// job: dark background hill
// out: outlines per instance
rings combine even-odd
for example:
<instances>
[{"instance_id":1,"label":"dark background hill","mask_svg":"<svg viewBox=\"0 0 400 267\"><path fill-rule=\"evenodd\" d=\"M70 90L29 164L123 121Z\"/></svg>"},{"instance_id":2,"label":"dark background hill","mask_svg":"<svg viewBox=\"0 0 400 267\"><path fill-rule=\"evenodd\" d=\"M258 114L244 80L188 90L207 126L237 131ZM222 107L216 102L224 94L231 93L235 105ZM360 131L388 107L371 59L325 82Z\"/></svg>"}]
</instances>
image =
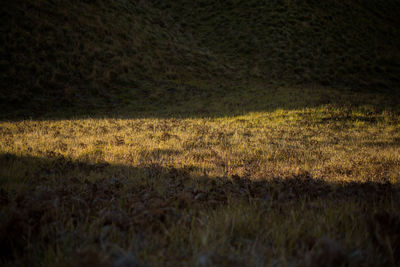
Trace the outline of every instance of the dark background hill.
<instances>
[{"instance_id":1,"label":"dark background hill","mask_svg":"<svg viewBox=\"0 0 400 267\"><path fill-rule=\"evenodd\" d=\"M332 1L262 1L258 0L240 1L195 1L180 0L176 1L159 1L159 5L174 15L184 29L197 38L201 45L233 62L240 62L254 74L266 79L285 80L296 82L318 82L324 85L344 85L374 88L378 89L395 87L399 82L399 50L400 44L399 33L400 25L399 21L400 7L399 1Z\"/></svg>"},{"instance_id":2,"label":"dark background hill","mask_svg":"<svg viewBox=\"0 0 400 267\"><path fill-rule=\"evenodd\" d=\"M0 101L2 116L15 116L36 117L50 112L94 113L98 110L107 111L127 107L133 113L181 103L190 103L190 108L198 100L213 99L250 88L249 84L257 84L258 90L269 90L271 84L293 86L314 84L325 87L395 95L399 94L400 74L400 2L395 0L383 1L354 0L348 1L262 1L258 0L240 1L197 1L179 0L154 1L112 0L74 1L55 0L51 1L17 0L3 3L1 7L1 74Z\"/></svg>"}]
</instances>

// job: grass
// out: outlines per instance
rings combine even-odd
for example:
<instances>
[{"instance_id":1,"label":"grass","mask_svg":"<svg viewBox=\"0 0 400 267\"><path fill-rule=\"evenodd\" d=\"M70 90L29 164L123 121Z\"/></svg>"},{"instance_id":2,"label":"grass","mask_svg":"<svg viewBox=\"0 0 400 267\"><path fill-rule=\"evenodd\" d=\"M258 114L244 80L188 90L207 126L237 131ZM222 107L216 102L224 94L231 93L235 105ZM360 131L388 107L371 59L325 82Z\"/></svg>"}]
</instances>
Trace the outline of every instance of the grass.
<instances>
[{"instance_id":1,"label":"grass","mask_svg":"<svg viewBox=\"0 0 400 267\"><path fill-rule=\"evenodd\" d=\"M136 107L136 112L146 110L166 98L173 102L178 98L197 99L190 104L198 105L198 100L238 93L235 88L249 89L248 84L256 80L263 84L276 84L289 87L302 85L317 84L327 88L349 88L367 91L398 95L400 46L398 13L400 8L396 0L376 1L354 0L344 3L330 0L323 3L298 1L206 1L196 2L184 0L174 1L116 1L104 0L68 3L64 1L49 2L17 0L3 5L0 10L5 18L1 24L2 36L0 90L1 118L41 118L47 113L70 110L79 115L91 114L93 110L115 109Z\"/></svg>"},{"instance_id":2,"label":"grass","mask_svg":"<svg viewBox=\"0 0 400 267\"><path fill-rule=\"evenodd\" d=\"M244 1L225 1L221 2L209 1L196 2L184 0L177 1L158 1L161 10L173 14L184 30L192 34L200 44L222 58L227 58L231 64L238 63L242 69L244 65L249 75L277 81L283 80L298 83L317 82L327 85L343 86L343 84L364 89L368 87L378 90L394 89L398 83L397 78L399 71L397 62L399 38L397 13L400 7L397 1L368 1L362 0L342 2L328 0L323 2L311 1L262 1L256 0Z\"/></svg>"},{"instance_id":3,"label":"grass","mask_svg":"<svg viewBox=\"0 0 400 267\"><path fill-rule=\"evenodd\" d=\"M7 114L22 117L28 113L37 117L46 112L69 108L81 109L86 113L93 109L126 105L125 98L140 104L140 99L150 98L155 93L148 88L160 88L170 80L204 79L215 73L226 74L225 67L216 57L198 46L175 25L174 21L148 3L139 3L135 1L102 1L69 3L64 1L51 2L41 1L17 1L0 7L6 19L0 25L3 32L1 52L3 74L1 78L0 101L2 108ZM18 111L13 108L19 106Z\"/></svg>"},{"instance_id":4,"label":"grass","mask_svg":"<svg viewBox=\"0 0 400 267\"><path fill-rule=\"evenodd\" d=\"M188 1L184 0L164 1L48 1L16 0L2 4L0 82L0 266L330 266L398 266L400 262L400 176L399 14L400 6L396 0L305 1Z\"/></svg>"},{"instance_id":5,"label":"grass","mask_svg":"<svg viewBox=\"0 0 400 267\"><path fill-rule=\"evenodd\" d=\"M400 128L398 106L388 106L384 97L371 98L358 93L359 106L354 97L332 98L326 105L325 91L315 89L293 90L282 88L276 90L270 104L278 99L287 104L279 108L233 115L193 116L179 116L124 118L117 117L4 121L0 125L1 141L1 229L2 264L20 264L58 266L116 265L120 262L151 266L268 265L332 266L393 265L398 264L399 230ZM231 103L246 99L242 96L230 96Z\"/></svg>"}]
</instances>

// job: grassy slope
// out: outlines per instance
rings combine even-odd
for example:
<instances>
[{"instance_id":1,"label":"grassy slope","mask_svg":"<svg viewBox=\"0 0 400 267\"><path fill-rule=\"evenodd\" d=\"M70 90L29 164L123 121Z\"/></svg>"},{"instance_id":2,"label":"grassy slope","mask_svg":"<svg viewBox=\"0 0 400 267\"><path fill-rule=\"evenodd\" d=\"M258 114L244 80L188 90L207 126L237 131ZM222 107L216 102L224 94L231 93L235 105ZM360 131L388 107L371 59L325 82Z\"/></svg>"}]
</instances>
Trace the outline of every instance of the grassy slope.
<instances>
[{"instance_id":1,"label":"grassy slope","mask_svg":"<svg viewBox=\"0 0 400 267\"><path fill-rule=\"evenodd\" d=\"M268 91L273 85L317 84L345 89L361 89L398 95L399 79L400 43L397 17L399 6L396 1L373 2L365 1L349 1L342 3L335 1L244 1L110 1L106 0L90 1L20 1L5 3L1 8L4 19L1 24L3 45L1 49L2 67L0 98L3 116L37 117L56 110L63 114L67 110L76 115L96 113L124 108L136 114L141 111L171 109L178 103L183 113L195 107L196 112L208 107L208 102L237 92L251 96L256 92L249 90L249 84L258 81L257 93Z\"/></svg>"},{"instance_id":2,"label":"grassy slope","mask_svg":"<svg viewBox=\"0 0 400 267\"><path fill-rule=\"evenodd\" d=\"M377 90L392 88L398 89L399 81L399 50L400 42L398 13L400 8L398 1L345 1L261 1L257 0L243 1L195 1L180 0L178 1L160 1L160 5L174 14L181 22L183 28L197 37L201 45L236 62L245 63L250 73L268 79L298 82L317 82L327 85L362 87L367 87Z\"/></svg>"},{"instance_id":3,"label":"grassy slope","mask_svg":"<svg viewBox=\"0 0 400 267\"><path fill-rule=\"evenodd\" d=\"M400 129L399 102L395 95L398 84L398 22L396 1L323 1L225 1L139 1L16 1L2 4L2 27L4 31L2 53L1 117L9 120L0 122L0 265L59 266L118 266L121 262L151 266L263 266L267 265L292 266L396 266L400 260L400 198ZM43 120L11 120L16 116L34 116ZM102 117L80 118L90 114ZM372 90L353 90L368 87Z\"/></svg>"},{"instance_id":4,"label":"grassy slope","mask_svg":"<svg viewBox=\"0 0 400 267\"><path fill-rule=\"evenodd\" d=\"M181 87L175 85L176 81L191 80L195 77L198 82L217 72L221 77L228 71L217 59L199 47L177 27L169 17L145 3L141 4L134 1L100 1L89 2L49 1L15 1L2 5L2 12L5 18L2 22L3 42L1 53L3 67L0 96L3 109L7 111L14 109L35 116L35 111L40 114L47 110L61 109L71 106L89 114L94 110L111 108L131 103L147 107L160 97L160 91L166 91L169 95L192 94ZM169 85L166 81L173 81Z\"/></svg>"}]
</instances>

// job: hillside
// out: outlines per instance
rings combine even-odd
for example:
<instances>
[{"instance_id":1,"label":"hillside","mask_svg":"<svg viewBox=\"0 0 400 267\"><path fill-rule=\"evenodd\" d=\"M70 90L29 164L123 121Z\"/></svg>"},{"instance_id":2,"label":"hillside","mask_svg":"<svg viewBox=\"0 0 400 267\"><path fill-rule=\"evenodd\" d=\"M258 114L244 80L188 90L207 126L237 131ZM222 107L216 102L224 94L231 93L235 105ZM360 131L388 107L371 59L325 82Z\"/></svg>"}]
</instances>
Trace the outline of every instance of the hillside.
<instances>
[{"instance_id":1,"label":"hillside","mask_svg":"<svg viewBox=\"0 0 400 267\"><path fill-rule=\"evenodd\" d=\"M288 266L299 267L332 266L400 266L400 16L400 0L285 0L15 0L2 2L0 28L0 266L97 266L110 267L133 266Z\"/></svg>"},{"instance_id":2,"label":"hillside","mask_svg":"<svg viewBox=\"0 0 400 267\"><path fill-rule=\"evenodd\" d=\"M203 80L216 73L223 75L226 69L215 57L194 44L193 40L183 33L170 17L148 4L135 1L9 1L2 5L2 41L3 45L1 50L2 68L0 99L2 106L7 110L17 109L40 113L44 111L74 106L88 111L98 108L110 108L131 102L146 104L146 100L152 101L159 94L155 88L165 89L165 81L178 81L182 79L190 79Z\"/></svg>"},{"instance_id":3,"label":"hillside","mask_svg":"<svg viewBox=\"0 0 400 267\"><path fill-rule=\"evenodd\" d=\"M272 83L283 85L316 84L328 87L363 90L388 93L398 92L400 81L400 39L398 14L400 10L398 1L309 1L186 1L111 1L107 0L87 1L19 1L5 2L1 8L2 19L1 76L0 101L3 112L28 116L36 116L50 111L67 109L89 113L99 110L108 110L127 106L135 112L173 104L190 102L190 106L205 98L210 99L230 94L234 87L246 92L249 81L267 85Z\"/></svg>"},{"instance_id":4,"label":"hillside","mask_svg":"<svg viewBox=\"0 0 400 267\"><path fill-rule=\"evenodd\" d=\"M252 74L268 79L288 81L300 83L315 82L331 86L367 87L377 90L399 87L400 39L399 22L400 3L396 1L332 1L261 1L257 0L243 1L195 1L179 0L177 1L159 1L159 5L172 13L185 30L196 36L202 46L235 62L241 62Z\"/></svg>"}]
</instances>

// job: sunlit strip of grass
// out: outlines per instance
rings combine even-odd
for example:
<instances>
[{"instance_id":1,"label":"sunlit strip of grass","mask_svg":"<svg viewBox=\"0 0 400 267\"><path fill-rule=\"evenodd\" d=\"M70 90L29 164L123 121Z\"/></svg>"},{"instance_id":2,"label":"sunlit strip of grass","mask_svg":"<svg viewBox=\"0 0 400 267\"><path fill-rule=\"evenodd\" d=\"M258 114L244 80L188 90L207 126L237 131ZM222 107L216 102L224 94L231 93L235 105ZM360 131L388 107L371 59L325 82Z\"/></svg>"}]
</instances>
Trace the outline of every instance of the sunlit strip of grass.
<instances>
[{"instance_id":1,"label":"sunlit strip of grass","mask_svg":"<svg viewBox=\"0 0 400 267\"><path fill-rule=\"evenodd\" d=\"M339 180L373 180L399 182L400 145L400 116L386 111L373 113L369 110L342 108L327 105L318 107L293 110L278 109L270 112L253 112L238 116L204 118L84 119L49 121L36 121L2 122L0 152L18 155L26 155L49 158L59 156L87 162L103 162L133 166L141 166L155 163L165 166L188 169L193 174L205 174L215 176L226 176L237 175L258 178L289 175L301 172L308 172L316 178ZM18 173L19 166L11 167L10 173Z\"/></svg>"}]
</instances>

